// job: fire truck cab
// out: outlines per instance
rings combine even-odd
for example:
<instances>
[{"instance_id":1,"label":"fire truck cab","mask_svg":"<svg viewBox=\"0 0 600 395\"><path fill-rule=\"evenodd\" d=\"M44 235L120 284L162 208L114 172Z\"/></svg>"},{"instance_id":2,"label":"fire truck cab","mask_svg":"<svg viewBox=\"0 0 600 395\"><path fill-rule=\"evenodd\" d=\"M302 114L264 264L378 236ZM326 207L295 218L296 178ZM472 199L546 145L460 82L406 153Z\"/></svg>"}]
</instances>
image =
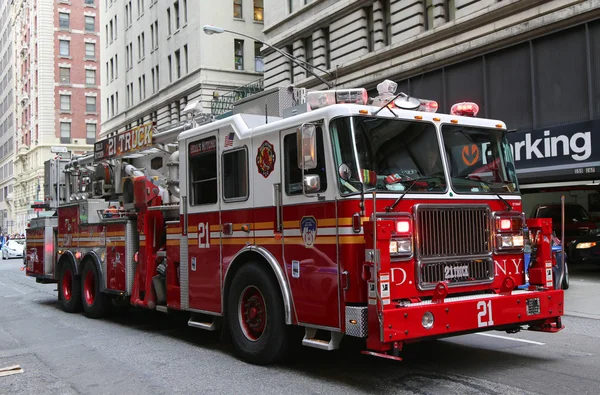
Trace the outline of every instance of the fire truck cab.
<instances>
[{"instance_id":1,"label":"fire truck cab","mask_svg":"<svg viewBox=\"0 0 600 395\"><path fill-rule=\"evenodd\" d=\"M380 96L370 101L364 89L311 92L281 90L276 93L292 95L302 106L270 116L251 110L197 126L157 133L151 123L97 142L93 154L61 163L60 175L50 186L58 191L48 204L56 215L33 221L27 232L27 274L43 282L58 282L59 302L68 313L83 310L88 317L101 317L112 302L125 301L134 306L163 311L182 310L190 313L189 326L208 330L227 329L238 354L250 363L271 363L284 355L289 339L289 325L305 327L304 345L326 350L337 349L344 334L365 339L365 353L397 359L404 343L487 330L518 331L521 327L550 332L562 329L563 291L553 289L548 220L528 223L530 234L524 235L525 223L514 165L503 122L475 117L478 105L466 102L453 107L450 115L437 113L437 103L395 94L395 85L388 81L378 87ZM532 256L528 290L517 289L525 282L523 239L530 235L536 252ZM255 108L264 109L267 99L258 97Z\"/></svg>"}]
</instances>

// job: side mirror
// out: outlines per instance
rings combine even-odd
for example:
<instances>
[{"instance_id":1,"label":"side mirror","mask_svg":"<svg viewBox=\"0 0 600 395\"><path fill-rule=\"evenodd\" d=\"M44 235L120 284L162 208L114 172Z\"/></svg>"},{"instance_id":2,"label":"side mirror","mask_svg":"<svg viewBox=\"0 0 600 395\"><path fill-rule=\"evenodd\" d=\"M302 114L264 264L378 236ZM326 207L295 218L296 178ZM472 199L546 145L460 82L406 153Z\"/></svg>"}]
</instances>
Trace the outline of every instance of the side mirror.
<instances>
[{"instance_id":1,"label":"side mirror","mask_svg":"<svg viewBox=\"0 0 600 395\"><path fill-rule=\"evenodd\" d=\"M319 175L304 175L304 193L315 193L319 191L320 191L321 187L320 186L320 179Z\"/></svg>"},{"instance_id":2,"label":"side mirror","mask_svg":"<svg viewBox=\"0 0 600 395\"><path fill-rule=\"evenodd\" d=\"M313 124L302 124L300 128L297 131L298 159L298 165L299 169L308 170L317 168L316 126Z\"/></svg>"},{"instance_id":3,"label":"side mirror","mask_svg":"<svg viewBox=\"0 0 600 395\"><path fill-rule=\"evenodd\" d=\"M351 178L352 174L351 170L348 165L344 164L341 164L338 169L338 173L339 175L342 180L347 181Z\"/></svg>"}]
</instances>

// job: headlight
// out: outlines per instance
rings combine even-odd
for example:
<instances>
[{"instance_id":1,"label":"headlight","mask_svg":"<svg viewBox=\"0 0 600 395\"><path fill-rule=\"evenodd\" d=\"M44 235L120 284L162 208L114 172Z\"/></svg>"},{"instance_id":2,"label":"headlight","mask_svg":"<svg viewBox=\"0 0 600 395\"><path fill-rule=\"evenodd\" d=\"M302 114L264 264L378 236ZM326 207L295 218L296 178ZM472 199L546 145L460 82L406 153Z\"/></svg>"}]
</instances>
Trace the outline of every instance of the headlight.
<instances>
[{"instance_id":1,"label":"headlight","mask_svg":"<svg viewBox=\"0 0 600 395\"><path fill-rule=\"evenodd\" d=\"M497 248L501 249L520 248L524 246L524 239L522 235L497 235Z\"/></svg>"},{"instance_id":2,"label":"headlight","mask_svg":"<svg viewBox=\"0 0 600 395\"><path fill-rule=\"evenodd\" d=\"M393 255L412 255L412 239L395 239L390 241L390 253L393 257Z\"/></svg>"},{"instance_id":3,"label":"headlight","mask_svg":"<svg viewBox=\"0 0 600 395\"><path fill-rule=\"evenodd\" d=\"M594 242L581 242L583 243L579 243L576 245L576 249L586 249L594 247L598 243Z\"/></svg>"}]
</instances>

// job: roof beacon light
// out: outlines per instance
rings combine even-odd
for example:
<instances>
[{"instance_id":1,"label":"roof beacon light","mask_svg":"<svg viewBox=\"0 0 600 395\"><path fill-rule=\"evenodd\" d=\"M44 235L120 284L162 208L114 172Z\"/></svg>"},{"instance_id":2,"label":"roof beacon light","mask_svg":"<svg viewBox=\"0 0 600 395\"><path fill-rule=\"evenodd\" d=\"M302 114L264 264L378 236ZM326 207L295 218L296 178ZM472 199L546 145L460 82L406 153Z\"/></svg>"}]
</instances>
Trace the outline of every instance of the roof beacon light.
<instances>
[{"instance_id":1,"label":"roof beacon light","mask_svg":"<svg viewBox=\"0 0 600 395\"><path fill-rule=\"evenodd\" d=\"M434 113L437 112L438 108L439 107L437 102L432 100L430 100L420 99L421 104L419 108L419 111L430 112Z\"/></svg>"},{"instance_id":2,"label":"roof beacon light","mask_svg":"<svg viewBox=\"0 0 600 395\"><path fill-rule=\"evenodd\" d=\"M461 116L476 117L479 111L479 107L476 103L470 102L465 102L459 103L453 105L451 109L451 115Z\"/></svg>"},{"instance_id":3,"label":"roof beacon light","mask_svg":"<svg viewBox=\"0 0 600 395\"><path fill-rule=\"evenodd\" d=\"M358 89L333 90L323 91L307 92L307 99L308 105L311 110L314 110L335 104L353 104L366 105L368 102L368 95L366 89L362 88Z\"/></svg>"}]
</instances>

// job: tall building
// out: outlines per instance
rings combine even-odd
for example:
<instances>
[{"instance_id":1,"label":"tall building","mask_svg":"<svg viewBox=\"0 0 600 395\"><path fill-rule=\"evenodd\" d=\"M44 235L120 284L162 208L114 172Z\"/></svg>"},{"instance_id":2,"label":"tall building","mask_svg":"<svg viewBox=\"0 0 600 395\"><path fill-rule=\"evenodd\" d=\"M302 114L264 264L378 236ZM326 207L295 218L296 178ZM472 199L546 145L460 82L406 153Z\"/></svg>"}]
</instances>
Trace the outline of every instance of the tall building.
<instances>
[{"instance_id":1,"label":"tall building","mask_svg":"<svg viewBox=\"0 0 600 395\"><path fill-rule=\"evenodd\" d=\"M592 217L600 218L600 34L600 3L594 0L576 1L550 0L545 1L453 0L372 0L359 1L340 0L265 0L265 40L270 44L289 51L331 74L315 71L340 87L365 87L372 97L376 96L376 85L386 78L398 82L398 90L413 96L438 101L440 111L448 113L455 102L474 101L480 106L479 116L504 120L509 128L508 139L511 145L522 192L525 212L529 215L534 204L558 203L563 194L568 202L579 203L589 210ZM325 85L275 52L265 49L265 87L291 85L321 89Z\"/></svg>"},{"instance_id":2,"label":"tall building","mask_svg":"<svg viewBox=\"0 0 600 395\"><path fill-rule=\"evenodd\" d=\"M11 10L9 1L1 1L0 6L0 233L14 232L14 202L13 198L14 182L14 172L13 165L15 149L14 130L14 76L13 57L14 53L13 38L13 31L11 21Z\"/></svg>"},{"instance_id":3,"label":"tall building","mask_svg":"<svg viewBox=\"0 0 600 395\"><path fill-rule=\"evenodd\" d=\"M102 136L126 129L151 121L156 122L159 129L174 125L185 119L182 112L188 102L201 101L205 113L210 113L212 104L218 96L241 86L254 83L259 86L262 82L263 63L260 51L261 44L251 39L230 33L209 36L203 33L202 26L214 25L252 37L262 38L263 18L263 0L228 0L224 1L190 0L134 0L122 1L106 0L102 11L101 26L103 111Z\"/></svg>"},{"instance_id":4,"label":"tall building","mask_svg":"<svg viewBox=\"0 0 600 395\"><path fill-rule=\"evenodd\" d=\"M44 162L53 156L52 147L60 146L75 154L91 150L99 130L100 118L99 60L100 54L98 29L100 0L83 0L79 1L61 0L54 1L42 0L12 0L14 22L16 86L15 105L16 150L15 169L16 180L14 194L16 217L16 231L23 232L28 221L35 213L30 205L44 201Z\"/></svg>"}]
</instances>

